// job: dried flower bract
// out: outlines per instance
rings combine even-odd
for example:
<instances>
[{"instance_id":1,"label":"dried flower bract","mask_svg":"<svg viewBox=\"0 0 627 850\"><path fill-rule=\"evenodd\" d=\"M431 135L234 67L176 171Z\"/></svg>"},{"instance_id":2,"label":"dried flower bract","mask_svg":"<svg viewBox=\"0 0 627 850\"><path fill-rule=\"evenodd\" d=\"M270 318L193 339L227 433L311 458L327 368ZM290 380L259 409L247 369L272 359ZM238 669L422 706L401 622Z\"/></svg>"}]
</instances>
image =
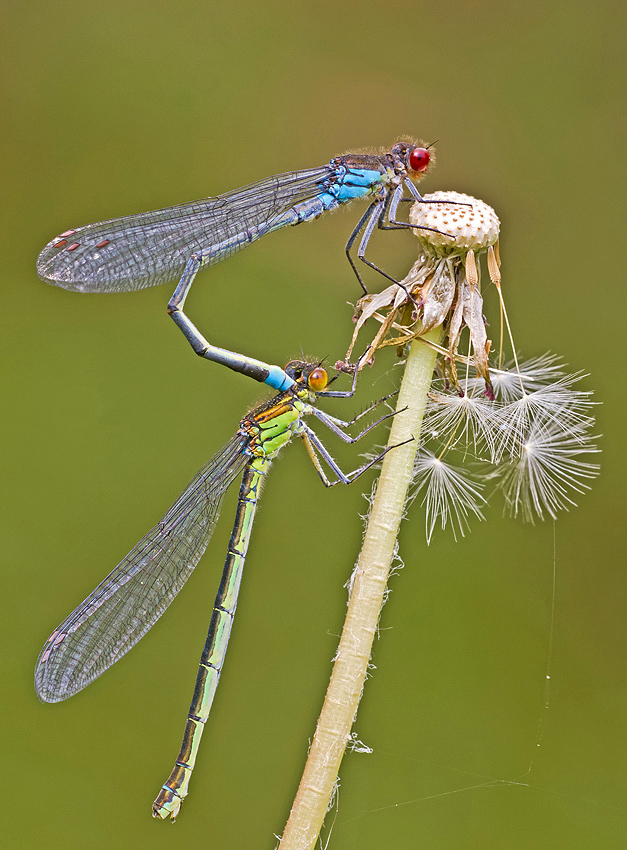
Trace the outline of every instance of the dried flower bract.
<instances>
[{"instance_id":1,"label":"dried flower bract","mask_svg":"<svg viewBox=\"0 0 627 850\"><path fill-rule=\"evenodd\" d=\"M480 284L479 256L488 252L488 268L493 284L500 286L498 255L499 220L494 210L482 201L460 193L441 191L425 196L425 204L414 204L409 217L421 247L419 258L404 280L375 295L367 295L358 302L355 317L356 327L346 359L350 360L358 333L368 319L374 317L382 324L360 364L370 361L378 348L392 345L401 346L435 327L443 326L446 346L445 366L451 382L456 389L460 388L456 365L461 336L465 327L469 327L473 364L484 380L486 395L493 397L488 365L488 356L491 345L486 333ZM387 339L389 332L396 332L396 336Z\"/></svg>"}]
</instances>

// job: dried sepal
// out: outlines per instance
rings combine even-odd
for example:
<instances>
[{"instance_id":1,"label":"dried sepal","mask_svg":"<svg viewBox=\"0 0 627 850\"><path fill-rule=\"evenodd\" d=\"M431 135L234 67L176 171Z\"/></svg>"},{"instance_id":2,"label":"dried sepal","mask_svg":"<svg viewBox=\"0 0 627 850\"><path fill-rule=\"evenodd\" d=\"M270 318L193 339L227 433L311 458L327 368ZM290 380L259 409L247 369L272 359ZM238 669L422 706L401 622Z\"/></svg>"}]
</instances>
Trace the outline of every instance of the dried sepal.
<instances>
[{"instance_id":1,"label":"dried sepal","mask_svg":"<svg viewBox=\"0 0 627 850\"><path fill-rule=\"evenodd\" d=\"M493 245L489 245L487 252L487 259L488 271L491 281L498 287L500 287L501 280L500 267L500 260L498 254L498 242Z\"/></svg>"},{"instance_id":2,"label":"dried sepal","mask_svg":"<svg viewBox=\"0 0 627 850\"><path fill-rule=\"evenodd\" d=\"M492 395L487 359L490 348L483 316L483 302L480 291L480 268L477 263L478 254L492 248L498 240L499 221L494 211L482 201L454 192L437 192L424 197L427 203L415 204L410 212L410 223L427 230L415 229L422 247L419 258L405 279L376 295L367 295L358 302L355 319L356 325L345 363L349 363L360 330L369 318L375 318L381 325L364 356L360 360L360 368L372 360L377 349L390 344L400 345L439 326L443 327L448 356L449 380L460 391L455 362L461 358L458 352L462 330L469 327L474 366L483 377L486 394ZM393 330L399 334L394 340L386 339Z\"/></svg>"},{"instance_id":3,"label":"dried sepal","mask_svg":"<svg viewBox=\"0 0 627 850\"><path fill-rule=\"evenodd\" d=\"M472 290L479 284L479 274L476 263L474 251L471 248L466 255L465 265L466 279Z\"/></svg>"},{"instance_id":4,"label":"dried sepal","mask_svg":"<svg viewBox=\"0 0 627 850\"><path fill-rule=\"evenodd\" d=\"M421 290L422 320L420 324L419 333L424 333L443 324L450 311L456 291L455 271L451 260L444 260L437 264L432 275L426 281Z\"/></svg>"},{"instance_id":5,"label":"dried sepal","mask_svg":"<svg viewBox=\"0 0 627 850\"><path fill-rule=\"evenodd\" d=\"M455 361L458 351L462 331L465 326L469 328L473 354L473 362L477 371L484 381L485 389L490 398L494 398L488 366L488 357L490 346L487 337L483 315L483 300L477 286L471 287L465 277L460 283L457 289L457 299L453 309L448 333L450 355L450 365L453 375L454 386L459 387L459 382L455 366Z\"/></svg>"}]
</instances>

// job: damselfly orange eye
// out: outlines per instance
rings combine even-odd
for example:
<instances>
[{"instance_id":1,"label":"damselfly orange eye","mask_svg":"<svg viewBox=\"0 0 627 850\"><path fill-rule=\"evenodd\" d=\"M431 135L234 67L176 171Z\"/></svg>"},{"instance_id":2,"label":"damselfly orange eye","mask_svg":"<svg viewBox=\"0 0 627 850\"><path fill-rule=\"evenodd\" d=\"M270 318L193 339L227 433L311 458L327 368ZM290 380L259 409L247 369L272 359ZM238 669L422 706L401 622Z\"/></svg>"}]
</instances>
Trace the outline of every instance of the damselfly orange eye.
<instances>
[{"instance_id":1,"label":"damselfly orange eye","mask_svg":"<svg viewBox=\"0 0 627 850\"><path fill-rule=\"evenodd\" d=\"M308 378L308 384L311 389L316 392L320 392L326 388L328 381L328 377L326 371L321 367L316 367L310 374Z\"/></svg>"},{"instance_id":2,"label":"damselfly orange eye","mask_svg":"<svg viewBox=\"0 0 627 850\"><path fill-rule=\"evenodd\" d=\"M416 172L422 172L426 170L430 162L431 156L428 150L424 148L416 148L409 154L409 165L410 169Z\"/></svg>"}]
</instances>

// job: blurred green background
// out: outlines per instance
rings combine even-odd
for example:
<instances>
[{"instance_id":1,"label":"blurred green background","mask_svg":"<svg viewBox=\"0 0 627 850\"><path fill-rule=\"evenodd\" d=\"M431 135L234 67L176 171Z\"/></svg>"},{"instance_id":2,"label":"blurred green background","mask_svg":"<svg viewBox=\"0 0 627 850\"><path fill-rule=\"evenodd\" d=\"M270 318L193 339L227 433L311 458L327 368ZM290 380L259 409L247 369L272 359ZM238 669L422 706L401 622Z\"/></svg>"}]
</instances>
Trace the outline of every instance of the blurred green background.
<instances>
[{"instance_id":1,"label":"blurred green background","mask_svg":"<svg viewBox=\"0 0 627 850\"><path fill-rule=\"evenodd\" d=\"M171 610L130 655L84 692L59 706L39 705L32 690L32 669L43 641L157 519L265 392L250 381L195 358L164 311L171 286L116 296L80 296L37 281L36 254L52 236L71 226L215 194L282 171L318 165L347 150L388 146L402 133L437 142L438 164L421 188L466 191L492 203L502 219L503 284L518 346L524 356L558 351L598 394L603 471L576 511L534 527L503 519L498 503L461 543L441 532L427 549L420 506L414 503L400 538L405 568L394 578L355 731L374 753L346 755L330 847L511 850L627 847L626 788L624 402L615 365L624 354L621 174L625 141L620 141L624 17L619 3L448 3L218 2L197 0L13 2L1 4L2 35L3 315L2 694L2 754L5 789L0 842L10 848L272 848L287 816L327 682L366 506L360 487L323 489L299 445L288 449L270 476L258 516L229 656L188 799L175 827L151 820L150 805L176 754L232 520L236 487L232 488L208 554ZM356 290L342 247L364 205L355 205L310 225L276 234L200 276L188 302L190 316L214 342L281 364L303 351L335 359L346 351ZM339 416L388 390L400 374L388 352L364 378L356 402L326 406ZM416 255L410 235L378 235L372 249L381 263L402 276ZM555 546L556 590L549 709L544 706ZM324 437L347 469L356 464L356 452ZM486 298L494 327L498 316L493 292Z\"/></svg>"}]
</instances>

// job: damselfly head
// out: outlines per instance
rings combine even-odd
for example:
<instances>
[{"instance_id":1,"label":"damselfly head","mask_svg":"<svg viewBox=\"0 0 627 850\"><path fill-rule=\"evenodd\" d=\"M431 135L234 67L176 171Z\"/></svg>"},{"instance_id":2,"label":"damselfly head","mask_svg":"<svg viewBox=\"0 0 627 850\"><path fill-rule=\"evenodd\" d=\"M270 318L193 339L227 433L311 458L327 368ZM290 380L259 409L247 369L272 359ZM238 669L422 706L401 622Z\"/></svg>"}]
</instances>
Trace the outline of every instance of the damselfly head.
<instances>
[{"instance_id":1,"label":"damselfly head","mask_svg":"<svg viewBox=\"0 0 627 850\"><path fill-rule=\"evenodd\" d=\"M396 143L392 148L391 153L393 157L398 157L403 165L414 179L419 176L423 177L429 166L433 161L433 151L423 144L416 144L415 142L407 140L403 140Z\"/></svg>"},{"instance_id":2,"label":"damselfly head","mask_svg":"<svg viewBox=\"0 0 627 850\"><path fill-rule=\"evenodd\" d=\"M329 383L328 375L325 369L321 367L319 363L309 363L305 361L297 360L293 360L288 363L285 368L285 372L296 381L305 384L311 390L316 393L324 391Z\"/></svg>"}]
</instances>

